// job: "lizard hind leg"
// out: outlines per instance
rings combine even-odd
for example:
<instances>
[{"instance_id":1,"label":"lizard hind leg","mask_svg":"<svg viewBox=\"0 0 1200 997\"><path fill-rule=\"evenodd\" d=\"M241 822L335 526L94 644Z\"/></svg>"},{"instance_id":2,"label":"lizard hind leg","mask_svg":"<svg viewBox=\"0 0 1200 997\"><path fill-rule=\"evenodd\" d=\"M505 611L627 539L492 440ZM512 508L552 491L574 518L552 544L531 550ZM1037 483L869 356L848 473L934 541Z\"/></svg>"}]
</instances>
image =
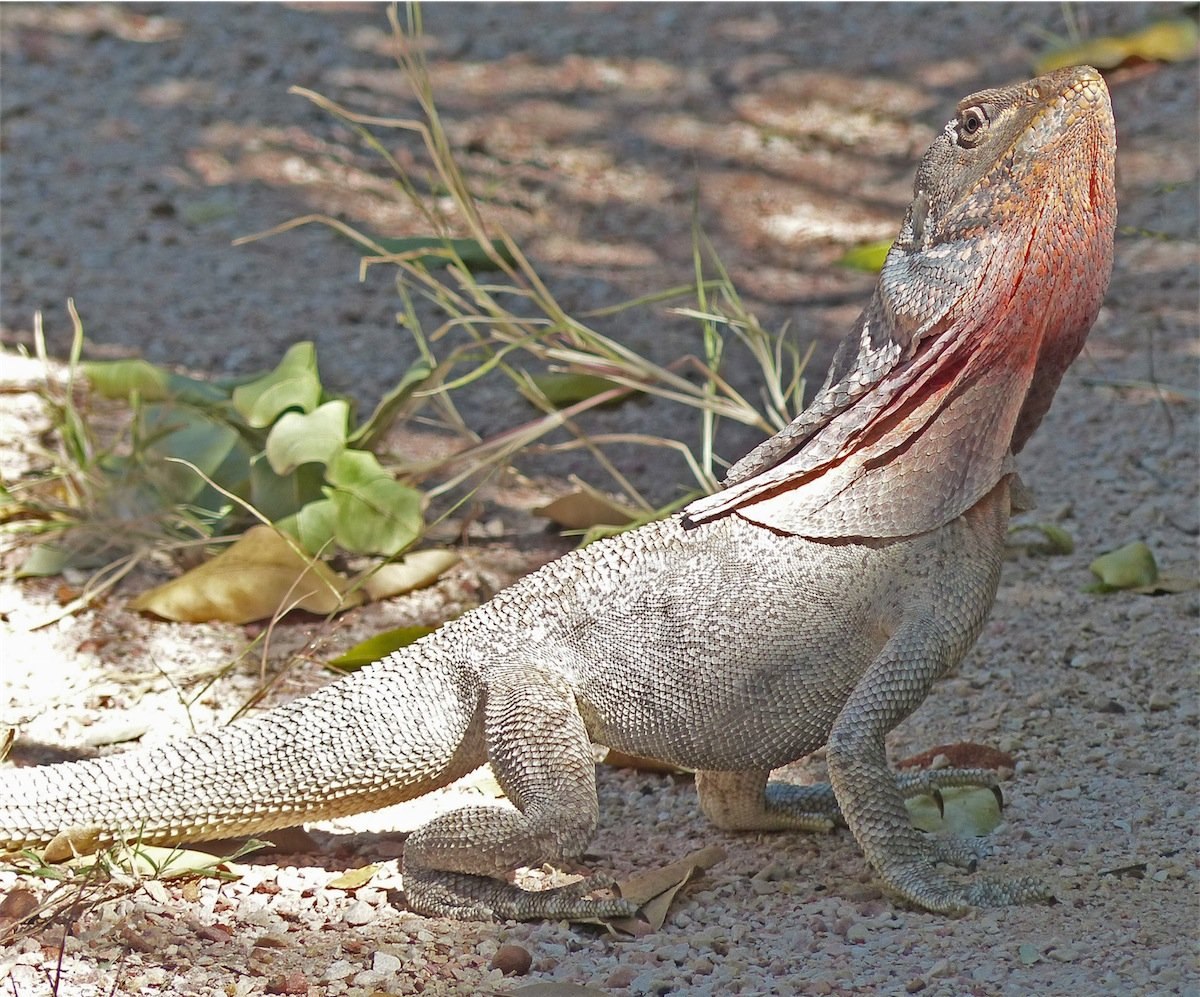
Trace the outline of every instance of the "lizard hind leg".
<instances>
[{"instance_id":1,"label":"lizard hind leg","mask_svg":"<svg viewBox=\"0 0 1200 997\"><path fill-rule=\"evenodd\" d=\"M530 892L508 882L506 876L519 867L568 864L581 857L599 822L594 760L589 738L572 693L561 677L547 670L523 668L506 669L488 680L484 706L484 725L490 763L512 806L493 805L466 807L437 817L414 832L405 844L404 887L409 907L421 914L472 919L507 918L517 920L623 917L635 915L638 905L625 899L590 899L587 893L613 884L608 877L595 876L564 887Z\"/></svg>"}]
</instances>

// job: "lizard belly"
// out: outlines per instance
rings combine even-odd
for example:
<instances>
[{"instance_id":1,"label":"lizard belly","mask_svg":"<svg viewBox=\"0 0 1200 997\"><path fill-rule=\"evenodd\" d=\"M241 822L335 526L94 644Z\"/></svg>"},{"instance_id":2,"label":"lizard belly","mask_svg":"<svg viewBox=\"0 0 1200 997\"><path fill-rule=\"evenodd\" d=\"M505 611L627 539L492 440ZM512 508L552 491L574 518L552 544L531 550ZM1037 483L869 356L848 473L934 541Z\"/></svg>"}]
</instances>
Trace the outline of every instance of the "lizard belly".
<instances>
[{"instance_id":1,"label":"lizard belly","mask_svg":"<svg viewBox=\"0 0 1200 997\"><path fill-rule=\"evenodd\" d=\"M889 545L830 544L780 536L739 521L730 525L745 543L732 547L720 565L697 564L660 573L611 600L573 633L579 708L595 742L695 768L732 769L780 766L822 746L838 713L863 672L887 640L897 616L887 595L861 583L872 576L870 565Z\"/></svg>"}]
</instances>

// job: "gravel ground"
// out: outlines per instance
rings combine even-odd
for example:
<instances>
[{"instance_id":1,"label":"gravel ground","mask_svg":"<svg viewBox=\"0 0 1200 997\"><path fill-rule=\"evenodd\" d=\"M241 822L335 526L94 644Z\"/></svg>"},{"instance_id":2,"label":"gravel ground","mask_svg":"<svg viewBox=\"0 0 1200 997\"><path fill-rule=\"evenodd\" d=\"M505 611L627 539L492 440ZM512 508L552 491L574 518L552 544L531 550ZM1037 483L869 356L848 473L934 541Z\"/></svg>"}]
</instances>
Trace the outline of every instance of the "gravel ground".
<instances>
[{"instance_id":1,"label":"gravel ground","mask_svg":"<svg viewBox=\"0 0 1200 997\"><path fill-rule=\"evenodd\" d=\"M1022 464L1041 506L1030 519L1058 522L1075 537L1075 553L1046 558L1013 551L990 624L967 662L891 740L894 758L965 739L1009 750L1019 759L989 873L1037 873L1054 883L1058 905L980 912L954 921L902 908L880 894L849 837L727 835L705 825L685 778L602 767L596 865L622 875L718 843L727 857L684 892L660 932L630 940L568 925L464 924L416 917L395 904L400 832L488 786L480 777L401 809L312 830L286 853L250 860L237 883L151 884L80 916L70 939L52 926L0 953L0 984L14 995L307 993L317 995L504 993L528 981L587 983L605 993L1198 994L1196 595L1090 595L1087 565L1098 553L1140 538L1167 574L1197 574L1198 81L1195 63L1126 67L1110 75L1119 133L1120 231L1112 290L1092 336ZM8 481L33 465L46 423L33 392L41 367L17 357L41 308L53 355L66 355L66 298L77 301L96 357L138 355L214 375L268 369L293 340L316 340L326 382L370 405L416 356L395 326L396 290L381 271L358 283L355 253L331 233L308 228L233 250L229 240L311 211L330 212L382 235L421 234L374 159L345 128L285 89L298 83L373 115L414 114L388 51L386 16L378 5L4 6L0 7L0 338L0 470ZM1032 54L1068 29L1060 6L430 6L425 12L435 91L464 164L572 313L689 279L693 202L738 285L768 328L788 321L822 361L869 294L871 278L830 266L848 245L893 234L908 199L915 159L963 93L1028 75ZM302 619L277 626L265 655L243 653L254 630L155 624L123 608L147 576L132 578L106 603L36 630L64 594L52 583L0 584L0 725L21 726L20 761L74 754L137 727L147 742L221 721L294 655L302 661L275 685L277 699L325 681L319 662L379 628L431 620L477 602L562 547L529 519L505 512L499 540L475 543L460 567L422 595L350 613L330 629ZM666 360L696 347L689 326L660 312L611 325L613 334ZM1093 4L1069 9L1087 35L1134 30L1176 6ZM463 410L476 424L502 428L528 416L507 393L487 385ZM604 412L597 426L675 433L674 414L651 404ZM650 493L669 494L684 474L633 452L621 467ZM512 942L533 955L527 981L488 968L498 946ZM336 874L379 861L378 876L357 891L326 888ZM561 477L590 470L583 457L528 467ZM788 768L791 779L820 778L819 756ZM733 435L722 446L732 456L751 440ZM184 708L177 688L200 696Z\"/></svg>"}]
</instances>

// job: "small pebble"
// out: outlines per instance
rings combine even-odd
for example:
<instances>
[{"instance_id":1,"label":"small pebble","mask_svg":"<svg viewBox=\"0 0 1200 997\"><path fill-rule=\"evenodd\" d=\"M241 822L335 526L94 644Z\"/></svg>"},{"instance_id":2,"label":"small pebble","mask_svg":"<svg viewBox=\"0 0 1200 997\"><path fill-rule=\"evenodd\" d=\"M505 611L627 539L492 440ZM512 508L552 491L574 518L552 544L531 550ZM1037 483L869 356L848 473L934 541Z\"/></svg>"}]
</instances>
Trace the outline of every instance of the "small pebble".
<instances>
[{"instance_id":1,"label":"small pebble","mask_svg":"<svg viewBox=\"0 0 1200 997\"><path fill-rule=\"evenodd\" d=\"M532 964L532 954L522 946L510 943L499 946L490 963L490 968L500 970L506 975L522 976L528 973Z\"/></svg>"}]
</instances>

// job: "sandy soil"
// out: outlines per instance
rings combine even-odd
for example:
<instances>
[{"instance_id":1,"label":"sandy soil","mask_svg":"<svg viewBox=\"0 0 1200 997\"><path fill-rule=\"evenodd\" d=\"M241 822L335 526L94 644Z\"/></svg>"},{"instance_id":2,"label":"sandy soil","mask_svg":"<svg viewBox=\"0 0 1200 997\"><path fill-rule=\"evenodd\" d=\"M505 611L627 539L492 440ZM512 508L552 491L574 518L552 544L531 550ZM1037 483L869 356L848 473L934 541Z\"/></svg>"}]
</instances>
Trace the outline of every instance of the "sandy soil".
<instances>
[{"instance_id":1,"label":"sandy soil","mask_svg":"<svg viewBox=\"0 0 1200 997\"><path fill-rule=\"evenodd\" d=\"M0 952L0 984L13 995L308 993L312 995L506 992L528 981L577 982L611 993L744 994L839 993L1007 994L1198 993L1196 594L1097 596L1086 591L1092 557L1135 539L1148 543L1165 574L1197 575L1198 78L1194 62L1122 68L1109 75L1119 132L1120 229L1112 291L1086 349L1021 463L1041 505L1027 520L1057 522L1075 538L1074 553L1046 558L1015 549L987 630L965 663L892 738L894 757L965 739L1011 751L1018 760L989 873L1037 873L1054 883L1058 904L943 918L899 907L881 894L849 837L725 835L704 824L686 778L603 768L596 865L621 875L716 842L728 856L684 894L659 933L627 940L568 925L464 924L416 917L397 905L399 841L374 832L405 829L489 786L479 779L408 808L312 831L287 854L251 859L237 883L150 884L76 918L65 946L60 922ZM0 7L0 338L0 467L6 482L39 465L46 420L34 394L42 367L19 358L40 308L58 361L70 338L64 302L76 299L95 357L138 356L215 376L267 369L294 340L316 340L326 381L369 406L416 356L395 325L396 289L381 270L358 283L356 252L332 233L309 228L234 250L229 240L311 211L328 212L384 235L422 234L377 160L346 128L286 89L299 83L372 115L416 113L391 60L384 9L374 5ZM467 170L572 313L690 279L692 206L765 326L790 322L799 342L817 341L817 367L870 293L871 277L831 266L848 245L895 234L918 155L964 93L1029 75L1032 57L1067 29L1060 6L434 6L425 11L435 91ZM102 604L34 630L60 607L58 582L0 583L0 726L20 726L19 761L78 755L141 730L143 743L224 721L269 677L279 698L328 680L319 663L377 629L438 618L479 601L563 546L521 511L534 487L506 508L485 511L504 536L474 541L462 566L423 595L350 613L332 626L288 619L246 653L257 629L163 625L126 611L125 600L164 569L133 576ZM660 310L606 328L663 360L697 348L695 329ZM1174 6L1094 4L1070 9L1088 35L1135 30ZM692 423L655 403L602 412L595 427L688 434ZM498 429L528 417L502 386L486 385L462 407L472 423ZM672 495L685 471L637 451L621 454L622 469L653 495ZM533 955L528 980L506 979L488 964L506 942ZM581 455L530 463L530 473L600 477ZM382 870L359 890L328 889L334 875L376 861ZM789 767L788 778L820 778L820 757ZM721 449L735 457L752 439L730 432ZM404 160L414 146L392 135L388 146Z\"/></svg>"}]
</instances>

